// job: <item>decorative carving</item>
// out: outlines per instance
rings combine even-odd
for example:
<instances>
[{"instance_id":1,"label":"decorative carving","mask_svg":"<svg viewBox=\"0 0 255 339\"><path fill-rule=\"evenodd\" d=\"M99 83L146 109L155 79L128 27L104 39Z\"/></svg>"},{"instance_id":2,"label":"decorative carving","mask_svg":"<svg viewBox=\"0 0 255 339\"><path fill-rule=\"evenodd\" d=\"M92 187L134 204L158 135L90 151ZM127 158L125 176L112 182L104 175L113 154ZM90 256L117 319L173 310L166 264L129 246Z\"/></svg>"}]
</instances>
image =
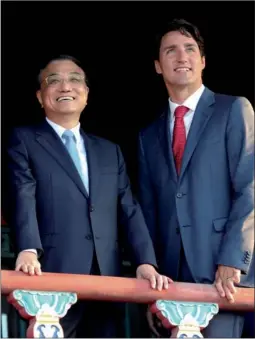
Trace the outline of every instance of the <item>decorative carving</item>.
<instances>
[{"instance_id":1,"label":"decorative carving","mask_svg":"<svg viewBox=\"0 0 255 339\"><path fill-rule=\"evenodd\" d=\"M9 295L8 300L19 312L22 317L29 320L29 326L27 330L27 338L63 338L64 336L63 330L59 322L59 319L65 316L68 310L77 300L77 296L75 293L61 292L28 291L28 290L15 290Z\"/></svg>"},{"instance_id":2,"label":"decorative carving","mask_svg":"<svg viewBox=\"0 0 255 339\"><path fill-rule=\"evenodd\" d=\"M151 311L156 314L158 318L162 321L162 325L167 329L171 329L171 337L179 338L183 338L187 337L192 338L201 338L203 337L200 330L208 326L209 322L213 317L214 315L218 313L219 308L217 304L207 303L179 302L177 301L157 300L151 307Z\"/></svg>"}]
</instances>

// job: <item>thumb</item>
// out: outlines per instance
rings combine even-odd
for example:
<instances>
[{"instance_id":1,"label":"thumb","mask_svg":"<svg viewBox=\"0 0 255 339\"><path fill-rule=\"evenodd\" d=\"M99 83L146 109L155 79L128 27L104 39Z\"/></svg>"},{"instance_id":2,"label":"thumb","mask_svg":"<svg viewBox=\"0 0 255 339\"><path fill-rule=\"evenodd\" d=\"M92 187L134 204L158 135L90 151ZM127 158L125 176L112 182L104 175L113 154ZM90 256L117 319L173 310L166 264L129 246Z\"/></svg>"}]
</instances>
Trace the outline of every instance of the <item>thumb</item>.
<instances>
[{"instance_id":1,"label":"thumb","mask_svg":"<svg viewBox=\"0 0 255 339\"><path fill-rule=\"evenodd\" d=\"M237 269L234 273L233 281L236 283L240 283L240 271L238 270Z\"/></svg>"}]
</instances>

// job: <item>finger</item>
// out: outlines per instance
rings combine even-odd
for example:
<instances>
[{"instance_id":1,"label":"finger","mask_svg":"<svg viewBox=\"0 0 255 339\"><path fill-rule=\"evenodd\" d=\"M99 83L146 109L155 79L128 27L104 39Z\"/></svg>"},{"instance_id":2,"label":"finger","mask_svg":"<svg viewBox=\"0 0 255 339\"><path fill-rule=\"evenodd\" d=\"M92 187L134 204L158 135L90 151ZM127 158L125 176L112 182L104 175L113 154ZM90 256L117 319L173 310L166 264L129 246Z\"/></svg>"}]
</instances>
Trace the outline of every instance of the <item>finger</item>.
<instances>
[{"instance_id":1,"label":"finger","mask_svg":"<svg viewBox=\"0 0 255 339\"><path fill-rule=\"evenodd\" d=\"M157 288L160 292L162 290L163 286L163 276L159 275L156 277L157 281Z\"/></svg>"},{"instance_id":2,"label":"finger","mask_svg":"<svg viewBox=\"0 0 255 339\"><path fill-rule=\"evenodd\" d=\"M235 294L236 293L236 289L235 287L232 279L227 279L226 285L232 294Z\"/></svg>"},{"instance_id":3,"label":"finger","mask_svg":"<svg viewBox=\"0 0 255 339\"><path fill-rule=\"evenodd\" d=\"M236 284L240 283L240 271L235 271L234 273L233 280Z\"/></svg>"},{"instance_id":4,"label":"finger","mask_svg":"<svg viewBox=\"0 0 255 339\"><path fill-rule=\"evenodd\" d=\"M35 274L37 275L41 275L42 274L41 269L41 267L40 266L36 266L35 269Z\"/></svg>"},{"instance_id":5,"label":"finger","mask_svg":"<svg viewBox=\"0 0 255 339\"><path fill-rule=\"evenodd\" d=\"M150 280L150 284L152 289L155 289L156 287L156 279L155 275L152 275L149 280Z\"/></svg>"},{"instance_id":6,"label":"finger","mask_svg":"<svg viewBox=\"0 0 255 339\"><path fill-rule=\"evenodd\" d=\"M24 273L28 273L28 269L27 264L23 264L21 265L21 269Z\"/></svg>"},{"instance_id":7,"label":"finger","mask_svg":"<svg viewBox=\"0 0 255 339\"><path fill-rule=\"evenodd\" d=\"M224 289L226 298L231 304L232 302L233 304L234 300L233 294L232 294L227 286L228 285L224 285Z\"/></svg>"},{"instance_id":8,"label":"finger","mask_svg":"<svg viewBox=\"0 0 255 339\"><path fill-rule=\"evenodd\" d=\"M34 270L34 266L31 264L29 265L28 266L28 271L29 275L34 275L35 274Z\"/></svg>"},{"instance_id":9,"label":"finger","mask_svg":"<svg viewBox=\"0 0 255 339\"><path fill-rule=\"evenodd\" d=\"M174 282L171 278L167 277L168 281L168 283L173 283Z\"/></svg>"},{"instance_id":10,"label":"finger","mask_svg":"<svg viewBox=\"0 0 255 339\"><path fill-rule=\"evenodd\" d=\"M215 286L218 292L221 297L225 297L225 292L223 288L222 281L219 277L218 279L215 283Z\"/></svg>"},{"instance_id":11,"label":"finger","mask_svg":"<svg viewBox=\"0 0 255 339\"><path fill-rule=\"evenodd\" d=\"M168 289L169 285L168 278L165 276L163 276L163 287L164 289Z\"/></svg>"},{"instance_id":12,"label":"finger","mask_svg":"<svg viewBox=\"0 0 255 339\"><path fill-rule=\"evenodd\" d=\"M22 264L18 264L15 269L15 271L20 271L22 266Z\"/></svg>"}]
</instances>

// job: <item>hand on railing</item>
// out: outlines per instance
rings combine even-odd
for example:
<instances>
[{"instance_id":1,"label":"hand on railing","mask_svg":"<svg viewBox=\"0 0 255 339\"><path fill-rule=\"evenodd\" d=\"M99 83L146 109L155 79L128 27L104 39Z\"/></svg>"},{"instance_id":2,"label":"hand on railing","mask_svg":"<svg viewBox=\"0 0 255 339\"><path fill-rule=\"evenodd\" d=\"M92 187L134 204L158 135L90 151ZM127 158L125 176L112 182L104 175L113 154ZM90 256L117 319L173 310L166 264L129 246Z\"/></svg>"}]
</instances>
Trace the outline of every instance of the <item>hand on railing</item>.
<instances>
[{"instance_id":1,"label":"hand on railing","mask_svg":"<svg viewBox=\"0 0 255 339\"><path fill-rule=\"evenodd\" d=\"M130 302L150 304L150 312L158 317L162 325L157 332L166 338L164 327L175 338L189 337L198 338L202 337L200 330L206 328L212 317L218 313L219 308L227 310L246 311L254 310L254 288L236 288L235 303L229 303L226 298L221 298L214 285L192 283L170 283L169 288L161 291L152 288L149 283L151 276L159 277L155 269L143 267L142 272L140 267L140 279L72 274L57 274L45 272L40 276L32 276L19 272L1 270L1 293L8 296L8 300L20 313L24 317L30 320L30 326L27 333L28 338L38 336L38 328L42 324L48 326L54 325L63 334L59 321L76 301L77 297L84 300L97 300L123 302ZM152 315L148 312L148 316L152 319Z\"/></svg>"},{"instance_id":2,"label":"hand on railing","mask_svg":"<svg viewBox=\"0 0 255 339\"><path fill-rule=\"evenodd\" d=\"M149 280L151 288L156 289L160 291L163 289L168 289L170 283L174 282L170 278L159 274L152 265L147 264L143 264L137 267L136 276L138 279L142 279Z\"/></svg>"},{"instance_id":3,"label":"hand on railing","mask_svg":"<svg viewBox=\"0 0 255 339\"><path fill-rule=\"evenodd\" d=\"M15 271L21 271L30 275L40 275L42 274L41 269L41 265L37 258L37 254L27 251L24 251L20 252L17 258L15 266Z\"/></svg>"},{"instance_id":4,"label":"hand on railing","mask_svg":"<svg viewBox=\"0 0 255 339\"><path fill-rule=\"evenodd\" d=\"M241 272L240 270L233 267L223 266L224 265L219 265L215 276L215 286L221 297L226 297L226 298L230 303L234 303L234 295L237 291L234 285L235 282L236 284L240 283Z\"/></svg>"}]
</instances>

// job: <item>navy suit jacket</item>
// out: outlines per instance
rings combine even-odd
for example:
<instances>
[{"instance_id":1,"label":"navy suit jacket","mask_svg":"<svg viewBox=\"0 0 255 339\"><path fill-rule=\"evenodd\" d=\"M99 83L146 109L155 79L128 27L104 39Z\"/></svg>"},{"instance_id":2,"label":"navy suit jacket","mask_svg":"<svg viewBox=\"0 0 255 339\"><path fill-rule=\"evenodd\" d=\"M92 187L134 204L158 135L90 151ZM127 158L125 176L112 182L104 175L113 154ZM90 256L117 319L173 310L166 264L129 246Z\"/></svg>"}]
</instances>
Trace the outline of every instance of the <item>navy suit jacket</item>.
<instances>
[{"instance_id":1,"label":"navy suit jacket","mask_svg":"<svg viewBox=\"0 0 255 339\"><path fill-rule=\"evenodd\" d=\"M132 195L123 157L118 146L104 139L82 133L85 142L88 161L90 193L88 197L81 179L65 147L59 137L48 123L44 121L43 125L32 127L23 127L15 129L11 136L8 151L10 182L12 205L12 219L11 224L14 229L18 251L31 248L35 248L43 253L41 258L42 270L50 272L58 272L78 274L90 274L94 250L96 254L99 266L102 275L120 275L121 251L119 243L119 234L123 231L129 245L131 255L136 265L148 263L156 266L155 254L150 236L139 205Z\"/></svg>"},{"instance_id":2,"label":"navy suit jacket","mask_svg":"<svg viewBox=\"0 0 255 339\"><path fill-rule=\"evenodd\" d=\"M213 283L216 270L218 264L236 267L242 271L241 285L248 286L254 286L254 227L254 111L248 100L242 97L237 97L215 94L206 87L197 106L188 136L182 163L181 174L177 178L171 144L169 113L169 104L165 109L162 115L153 123L141 131L139 139L139 189L140 201L151 236L154 242L159 268L163 273L169 275L171 265L178 259L175 255L175 245L172 235L175 227L179 228L188 265L195 281L203 283Z\"/></svg>"}]
</instances>

